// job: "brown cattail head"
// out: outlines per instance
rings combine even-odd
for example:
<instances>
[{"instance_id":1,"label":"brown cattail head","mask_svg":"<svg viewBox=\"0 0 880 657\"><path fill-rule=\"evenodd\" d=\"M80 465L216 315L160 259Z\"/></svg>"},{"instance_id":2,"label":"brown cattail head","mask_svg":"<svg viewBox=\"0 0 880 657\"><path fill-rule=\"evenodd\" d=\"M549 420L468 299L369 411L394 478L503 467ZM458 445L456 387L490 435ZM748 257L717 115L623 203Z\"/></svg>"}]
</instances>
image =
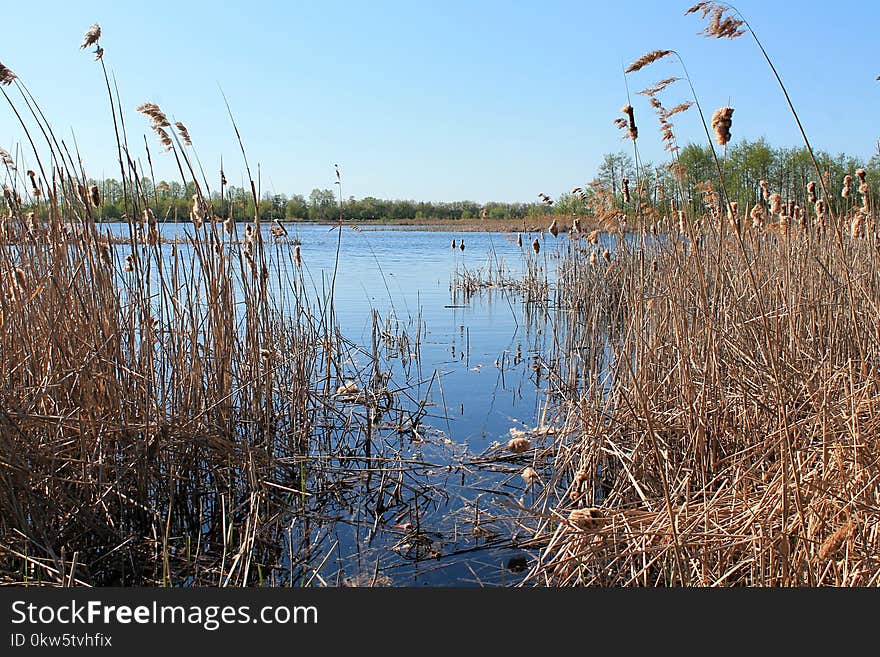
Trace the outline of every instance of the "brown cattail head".
<instances>
[{"instance_id":1,"label":"brown cattail head","mask_svg":"<svg viewBox=\"0 0 880 657\"><path fill-rule=\"evenodd\" d=\"M843 186L841 194L842 198L847 198L851 195L852 177L849 175L845 175L843 182Z\"/></svg>"},{"instance_id":2,"label":"brown cattail head","mask_svg":"<svg viewBox=\"0 0 880 657\"><path fill-rule=\"evenodd\" d=\"M852 239L856 239L860 236L864 217L861 211L856 213L851 222L850 227L850 235Z\"/></svg>"},{"instance_id":3,"label":"brown cattail head","mask_svg":"<svg viewBox=\"0 0 880 657\"><path fill-rule=\"evenodd\" d=\"M777 215L782 213L782 201L780 193L774 193L769 196L770 212Z\"/></svg>"},{"instance_id":4,"label":"brown cattail head","mask_svg":"<svg viewBox=\"0 0 880 657\"><path fill-rule=\"evenodd\" d=\"M548 232L555 238L559 232L557 221L555 217L548 228Z\"/></svg>"},{"instance_id":5,"label":"brown cattail head","mask_svg":"<svg viewBox=\"0 0 880 657\"><path fill-rule=\"evenodd\" d=\"M1 63L0 64L0 84L9 86L17 77L12 71Z\"/></svg>"},{"instance_id":6,"label":"brown cattail head","mask_svg":"<svg viewBox=\"0 0 880 657\"><path fill-rule=\"evenodd\" d=\"M81 46L81 50L97 43L101 36L101 28L99 24L95 23L88 30L85 34Z\"/></svg>"},{"instance_id":7,"label":"brown cattail head","mask_svg":"<svg viewBox=\"0 0 880 657\"><path fill-rule=\"evenodd\" d=\"M516 242L518 247L522 249L523 244L522 237L521 233L517 233L517 238Z\"/></svg>"},{"instance_id":8,"label":"brown cattail head","mask_svg":"<svg viewBox=\"0 0 880 657\"><path fill-rule=\"evenodd\" d=\"M302 265L301 253L300 244L296 244L294 251L294 261L297 267L301 267Z\"/></svg>"},{"instance_id":9,"label":"brown cattail head","mask_svg":"<svg viewBox=\"0 0 880 657\"><path fill-rule=\"evenodd\" d=\"M731 137L730 129L732 124L732 115L735 109L731 107L721 107L712 114L711 125L714 132L717 143L721 146L725 146L730 141Z\"/></svg>"},{"instance_id":10,"label":"brown cattail head","mask_svg":"<svg viewBox=\"0 0 880 657\"><path fill-rule=\"evenodd\" d=\"M597 508L585 508L581 509L576 509L570 512L568 520L573 525L579 529L585 531L592 531L600 529L605 521L601 510Z\"/></svg>"},{"instance_id":11,"label":"brown cattail head","mask_svg":"<svg viewBox=\"0 0 880 657\"><path fill-rule=\"evenodd\" d=\"M630 193L629 182L630 182L628 178L624 177L621 181L622 185L622 190L624 203L629 203L631 198Z\"/></svg>"},{"instance_id":12,"label":"brown cattail head","mask_svg":"<svg viewBox=\"0 0 880 657\"><path fill-rule=\"evenodd\" d=\"M636 140L638 137L638 129L635 123L634 116L634 109L630 104L626 104L621 108L621 112L627 116L628 122L628 135L632 140Z\"/></svg>"},{"instance_id":13,"label":"brown cattail head","mask_svg":"<svg viewBox=\"0 0 880 657\"><path fill-rule=\"evenodd\" d=\"M609 250L608 249L604 249L602 253L602 257L606 260L606 262L610 263L612 258L611 259L611 254Z\"/></svg>"},{"instance_id":14,"label":"brown cattail head","mask_svg":"<svg viewBox=\"0 0 880 657\"><path fill-rule=\"evenodd\" d=\"M866 181L866 173L865 169L861 168L860 168L855 171L857 177L861 183L865 183Z\"/></svg>"},{"instance_id":15,"label":"brown cattail head","mask_svg":"<svg viewBox=\"0 0 880 657\"><path fill-rule=\"evenodd\" d=\"M767 202L769 199L770 194L769 189L769 185L766 180L759 180L759 185L762 191L762 196L764 201Z\"/></svg>"},{"instance_id":16,"label":"brown cattail head","mask_svg":"<svg viewBox=\"0 0 880 657\"><path fill-rule=\"evenodd\" d=\"M509 439L507 446L508 450L514 453L522 453L531 449L531 441L526 437L517 437Z\"/></svg>"},{"instance_id":17,"label":"brown cattail head","mask_svg":"<svg viewBox=\"0 0 880 657\"><path fill-rule=\"evenodd\" d=\"M134 268L133 257L130 253L125 257L124 266L124 272L132 272Z\"/></svg>"},{"instance_id":18,"label":"brown cattail head","mask_svg":"<svg viewBox=\"0 0 880 657\"><path fill-rule=\"evenodd\" d=\"M532 243L532 248L533 250L537 255L540 251L540 243L538 238L536 237Z\"/></svg>"},{"instance_id":19,"label":"brown cattail head","mask_svg":"<svg viewBox=\"0 0 880 657\"><path fill-rule=\"evenodd\" d=\"M816 189L817 185L816 181L811 181L807 183L808 200L810 204L815 204L817 197Z\"/></svg>"},{"instance_id":20,"label":"brown cattail head","mask_svg":"<svg viewBox=\"0 0 880 657\"><path fill-rule=\"evenodd\" d=\"M100 198L99 190L97 184L92 184L89 188L89 199L92 205L96 208L101 205Z\"/></svg>"},{"instance_id":21,"label":"brown cattail head","mask_svg":"<svg viewBox=\"0 0 880 657\"><path fill-rule=\"evenodd\" d=\"M15 283L19 290L24 291L26 288L26 275L23 269L17 266L14 271Z\"/></svg>"},{"instance_id":22,"label":"brown cattail head","mask_svg":"<svg viewBox=\"0 0 880 657\"><path fill-rule=\"evenodd\" d=\"M763 225L765 214L763 206L759 203L756 203L753 207L750 212L750 217L752 220L752 226L755 228L759 228Z\"/></svg>"},{"instance_id":23,"label":"brown cattail head","mask_svg":"<svg viewBox=\"0 0 880 657\"><path fill-rule=\"evenodd\" d=\"M537 482L539 478L538 474L536 470L530 466L526 466L521 473L521 477L525 482L527 486L531 486Z\"/></svg>"},{"instance_id":24,"label":"brown cattail head","mask_svg":"<svg viewBox=\"0 0 880 657\"><path fill-rule=\"evenodd\" d=\"M193 202L190 217L192 222L197 229L201 227L204 221L204 210L198 195L194 194L192 198Z\"/></svg>"}]
</instances>

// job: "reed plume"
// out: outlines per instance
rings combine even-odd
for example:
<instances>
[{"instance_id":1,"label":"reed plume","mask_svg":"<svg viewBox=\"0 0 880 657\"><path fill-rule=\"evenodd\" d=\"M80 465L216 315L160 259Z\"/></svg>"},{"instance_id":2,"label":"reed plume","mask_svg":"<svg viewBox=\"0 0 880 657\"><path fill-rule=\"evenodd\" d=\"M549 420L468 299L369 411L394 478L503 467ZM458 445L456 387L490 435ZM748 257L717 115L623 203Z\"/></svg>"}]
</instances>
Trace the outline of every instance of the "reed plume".
<instances>
[{"instance_id":1,"label":"reed plume","mask_svg":"<svg viewBox=\"0 0 880 657\"><path fill-rule=\"evenodd\" d=\"M12 71L1 63L0 64L0 85L8 86L18 77Z\"/></svg>"},{"instance_id":2,"label":"reed plume","mask_svg":"<svg viewBox=\"0 0 880 657\"><path fill-rule=\"evenodd\" d=\"M95 22L88 30L85 34L81 45L81 49L84 49L98 42L102 33L100 25Z\"/></svg>"},{"instance_id":3,"label":"reed plume","mask_svg":"<svg viewBox=\"0 0 880 657\"><path fill-rule=\"evenodd\" d=\"M636 60L626 69L625 73L627 74L638 71L647 66L671 54L674 51L668 50L659 50L659 49L647 53Z\"/></svg>"},{"instance_id":4,"label":"reed plume","mask_svg":"<svg viewBox=\"0 0 880 657\"><path fill-rule=\"evenodd\" d=\"M182 139L187 146L192 146L192 141L189 133L187 129L183 123L178 121L175 125Z\"/></svg>"}]
</instances>

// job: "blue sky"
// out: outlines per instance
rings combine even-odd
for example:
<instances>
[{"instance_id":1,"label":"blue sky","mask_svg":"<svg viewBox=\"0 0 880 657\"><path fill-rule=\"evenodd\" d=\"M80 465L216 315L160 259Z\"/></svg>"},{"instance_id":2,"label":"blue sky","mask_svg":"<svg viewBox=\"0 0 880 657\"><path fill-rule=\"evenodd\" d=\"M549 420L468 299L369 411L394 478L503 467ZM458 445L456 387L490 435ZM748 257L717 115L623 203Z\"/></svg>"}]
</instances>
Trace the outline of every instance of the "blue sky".
<instances>
[{"instance_id":1,"label":"blue sky","mask_svg":"<svg viewBox=\"0 0 880 657\"><path fill-rule=\"evenodd\" d=\"M230 183L240 184L243 173L241 158L219 89L229 98L253 168L259 162L263 191L307 194L314 187L333 188L335 162L343 169L345 195L434 200L533 201L540 191L555 195L590 180L603 153L629 148L611 122L626 99L622 68L649 49L670 48L682 53L706 112L729 103L734 106L733 139L766 137L775 145L799 145L799 135L767 67L750 38L719 42L696 35L702 26L696 17L682 15L690 2L459 1L429 2L285 2L209 3L152 1L148 3L96 2L6 3L0 61L23 78L60 135L75 135L90 177L116 175L113 130L99 65L78 48L82 35L93 21L102 24L106 63L119 82L131 143L141 143L148 124L133 108L149 100L188 126L208 176L219 170L221 154ZM738 4L765 44L786 82L815 147L867 157L876 152L880 130L873 119L880 90L875 44L880 7L874 3L780 2L742 0ZM658 163L665 161L654 117L644 98L634 95L642 158ZM25 142L10 108L0 105L0 145L10 150ZM629 77L633 93L680 70L672 63L662 62ZM675 118L681 143L701 137L697 115L690 112ZM173 159L154 150L157 177L174 177ZM668 107L687 99L686 88L678 85L663 97Z\"/></svg>"}]
</instances>

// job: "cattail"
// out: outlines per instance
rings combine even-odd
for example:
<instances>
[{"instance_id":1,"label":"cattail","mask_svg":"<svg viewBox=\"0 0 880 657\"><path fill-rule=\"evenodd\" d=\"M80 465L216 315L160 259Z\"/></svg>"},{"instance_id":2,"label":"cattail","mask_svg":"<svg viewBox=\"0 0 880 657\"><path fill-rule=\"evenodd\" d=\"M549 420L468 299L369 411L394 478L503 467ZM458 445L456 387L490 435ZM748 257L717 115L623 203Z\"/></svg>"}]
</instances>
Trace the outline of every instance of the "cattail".
<instances>
[{"instance_id":1,"label":"cattail","mask_svg":"<svg viewBox=\"0 0 880 657\"><path fill-rule=\"evenodd\" d=\"M532 243L532 248L536 255L540 252L540 243L538 238L536 237Z\"/></svg>"},{"instance_id":2,"label":"cattail","mask_svg":"<svg viewBox=\"0 0 880 657\"><path fill-rule=\"evenodd\" d=\"M782 201L780 193L774 193L769 196L770 210L771 214L777 215L781 214L782 210Z\"/></svg>"},{"instance_id":3,"label":"cattail","mask_svg":"<svg viewBox=\"0 0 880 657\"><path fill-rule=\"evenodd\" d=\"M750 212L750 217L752 220L752 227L758 229L763 225L764 217L764 208L760 203L756 203L753 207Z\"/></svg>"},{"instance_id":4,"label":"cattail","mask_svg":"<svg viewBox=\"0 0 880 657\"><path fill-rule=\"evenodd\" d=\"M527 486L531 486L538 481L539 477L535 469L530 466L526 466L521 473L521 477L525 482Z\"/></svg>"},{"instance_id":5,"label":"cattail","mask_svg":"<svg viewBox=\"0 0 880 657\"><path fill-rule=\"evenodd\" d=\"M112 268L112 248L109 242L105 240L98 241L98 249L99 255L101 259L107 267Z\"/></svg>"},{"instance_id":6,"label":"cattail","mask_svg":"<svg viewBox=\"0 0 880 657\"><path fill-rule=\"evenodd\" d=\"M99 190L97 184L92 184L89 188L89 199L92 205L97 208L101 205L100 198Z\"/></svg>"},{"instance_id":7,"label":"cattail","mask_svg":"<svg viewBox=\"0 0 880 657\"><path fill-rule=\"evenodd\" d=\"M850 227L850 236L853 240L860 236L862 225L863 220L863 216L861 212L856 212L856 213L851 222Z\"/></svg>"},{"instance_id":8,"label":"cattail","mask_svg":"<svg viewBox=\"0 0 880 657\"><path fill-rule=\"evenodd\" d=\"M190 215L191 220L197 230L202 226L204 219L204 210L197 194L194 194L192 207Z\"/></svg>"},{"instance_id":9,"label":"cattail","mask_svg":"<svg viewBox=\"0 0 880 657\"><path fill-rule=\"evenodd\" d=\"M846 199L850 196L851 192L852 178L850 175L845 175L843 182L843 188L841 194L842 198Z\"/></svg>"},{"instance_id":10,"label":"cattail","mask_svg":"<svg viewBox=\"0 0 880 657\"><path fill-rule=\"evenodd\" d=\"M787 208L784 214L789 217L794 218L795 200L789 200L787 204Z\"/></svg>"},{"instance_id":11,"label":"cattail","mask_svg":"<svg viewBox=\"0 0 880 657\"><path fill-rule=\"evenodd\" d=\"M855 171L857 177L861 183L865 183L866 181L866 173L865 169L861 168L860 168Z\"/></svg>"},{"instance_id":12,"label":"cattail","mask_svg":"<svg viewBox=\"0 0 880 657\"><path fill-rule=\"evenodd\" d=\"M577 232L581 232L581 227L580 220L578 217L574 217L572 225L572 229Z\"/></svg>"},{"instance_id":13,"label":"cattail","mask_svg":"<svg viewBox=\"0 0 880 657\"><path fill-rule=\"evenodd\" d=\"M728 220L731 225L735 227L737 225L738 215L738 202L733 201L728 204Z\"/></svg>"},{"instance_id":14,"label":"cattail","mask_svg":"<svg viewBox=\"0 0 880 657\"><path fill-rule=\"evenodd\" d=\"M0 64L0 84L8 86L18 77L12 71L1 63Z\"/></svg>"},{"instance_id":15,"label":"cattail","mask_svg":"<svg viewBox=\"0 0 880 657\"><path fill-rule=\"evenodd\" d=\"M629 203L631 199L629 186L629 182L630 182L628 178L624 177L621 181L622 187L622 191L624 203Z\"/></svg>"},{"instance_id":16,"label":"cattail","mask_svg":"<svg viewBox=\"0 0 880 657\"><path fill-rule=\"evenodd\" d=\"M820 199L815 202L814 207L816 216L820 223L824 222L826 210L826 205L824 199Z\"/></svg>"},{"instance_id":17,"label":"cattail","mask_svg":"<svg viewBox=\"0 0 880 657\"><path fill-rule=\"evenodd\" d=\"M294 251L294 262L297 267L302 267L301 251L300 244L296 244Z\"/></svg>"},{"instance_id":18,"label":"cattail","mask_svg":"<svg viewBox=\"0 0 880 657\"><path fill-rule=\"evenodd\" d=\"M602 257L607 261L605 262L611 263L611 255L609 250L608 249L604 249L602 253Z\"/></svg>"},{"instance_id":19,"label":"cattail","mask_svg":"<svg viewBox=\"0 0 880 657\"><path fill-rule=\"evenodd\" d=\"M711 125L715 135L717 143L721 146L726 146L731 138L730 128L732 124L732 115L735 109L731 107L724 107L715 111L711 120Z\"/></svg>"},{"instance_id":20,"label":"cattail","mask_svg":"<svg viewBox=\"0 0 880 657\"><path fill-rule=\"evenodd\" d=\"M457 244L455 239L453 239L451 243L451 249L454 250L457 248Z\"/></svg>"},{"instance_id":21,"label":"cattail","mask_svg":"<svg viewBox=\"0 0 880 657\"><path fill-rule=\"evenodd\" d=\"M600 528L604 521L602 512L597 508L585 508L583 509L575 509L570 512L568 520L579 529L586 531L595 530Z\"/></svg>"},{"instance_id":22,"label":"cattail","mask_svg":"<svg viewBox=\"0 0 880 657\"><path fill-rule=\"evenodd\" d=\"M817 200L817 196L816 189L817 184L814 180L807 183L808 200L810 204L815 204Z\"/></svg>"},{"instance_id":23,"label":"cattail","mask_svg":"<svg viewBox=\"0 0 880 657\"><path fill-rule=\"evenodd\" d=\"M26 275L23 269L17 266L14 271L15 282L19 290L24 291L26 288Z\"/></svg>"},{"instance_id":24,"label":"cattail","mask_svg":"<svg viewBox=\"0 0 880 657\"><path fill-rule=\"evenodd\" d=\"M517 454L525 452L531 449L531 441L526 437L516 437L510 439L507 444L508 450Z\"/></svg>"},{"instance_id":25,"label":"cattail","mask_svg":"<svg viewBox=\"0 0 880 657\"><path fill-rule=\"evenodd\" d=\"M132 255L128 254L125 258L124 265L124 272L132 272L134 268L134 264Z\"/></svg>"},{"instance_id":26,"label":"cattail","mask_svg":"<svg viewBox=\"0 0 880 657\"><path fill-rule=\"evenodd\" d=\"M516 242L518 247L522 249L523 244L522 237L521 233L517 233L517 238Z\"/></svg>"},{"instance_id":27,"label":"cattail","mask_svg":"<svg viewBox=\"0 0 880 657\"><path fill-rule=\"evenodd\" d=\"M227 217L224 221L224 228L227 234L231 236L234 232L235 228L235 223L233 219L231 211Z\"/></svg>"},{"instance_id":28,"label":"cattail","mask_svg":"<svg viewBox=\"0 0 880 657\"><path fill-rule=\"evenodd\" d=\"M827 560L835 554L841 546L852 534L856 528L856 524L852 521L848 521L829 536L821 546L818 554L818 558L823 561Z\"/></svg>"},{"instance_id":29,"label":"cattail","mask_svg":"<svg viewBox=\"0 0 880 657\"><path fill-rule=\"evenodd\" d=\"M634 109L630 104L626 104L621 108L621 112L627 116L628 120L628 134L631 139L635 141L638 137L638 129L635 123L634 116Z\"/></svg>"},{"instance_id":30,"label":"cattail","mask_svg":"<svg viewBox=\"0 0 880 657\"><path fill-rule=\"evenodd\" d=\"M598 256L596 251L592 250L590 254L589 261L592 266L596 265L598 261Z\"/></svg>"},{"instance_id":31,"label":"cattail","mask_svg":"<svg viewBox=\"0 0 880 657\"><path fill-rule=\"evenodd\" d=\"M548 228L548 231L554 238L557 237L559 230L558 231L557 219L556 221L555 217Z\"/></svg>"},{"instance_id":32,"label":"cattail","mask_svg":"<svg viewBox=\"0 0 880 657\"><path fill-rule=\"evenodd\" d=\"M101 28L99 24L94 23L85 34L81 45L81 49L84 49L96 43L101 38Z\"/></svg>"},{"instance_id":33,"label":"cattail","mask_svg":"<svg viewBox=\"0 0 880 657\"><path fill-rule=\"evenodd\" d=\"M626 69L625 73L630 73L638 71L646 66L651 64L673 53L671 50L654 50L642 56L635 61Z\"/></svg>"},{"instance_id":34,"label":"cattail","mask_svg":"<svg viewBox=\"0 0 880 657\"><path fill-rule=\"evenodd\" d=\"M680 234L685 234L687 231L687 227L684 210L677 210L678 218L678 228Z\"/></svg>"},{"instance_id":35,"label":"cattail","mask_svg":"<svg viewBox=\"0 0 880 657\"><path fill-rule=\"evenodd\" d=\"M762 191L762 197L765 202L769 201L770 194L769 189L769 185L766 180L759 180L759 186Z\"/></svg>"}]
</instances>

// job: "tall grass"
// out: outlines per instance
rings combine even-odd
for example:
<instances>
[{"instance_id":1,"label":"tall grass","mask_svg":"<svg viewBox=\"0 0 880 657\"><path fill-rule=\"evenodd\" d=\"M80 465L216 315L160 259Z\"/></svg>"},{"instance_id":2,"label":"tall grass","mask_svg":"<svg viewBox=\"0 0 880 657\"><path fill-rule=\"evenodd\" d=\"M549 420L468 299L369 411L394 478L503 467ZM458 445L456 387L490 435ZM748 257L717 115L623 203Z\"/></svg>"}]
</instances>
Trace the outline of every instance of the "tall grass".
<instances>
[{"instance_id":1,"label":"tall grass","mask_svg":"<svg viewBox=\"0 0 880 657\"><path fill-rule=\"evenodd\" d=\"M325 526L354 502L382 513L417 513L436 496L414 467L412 479L403 485L388 473L399 471L401 435L415 431L425 407L406 399L408 385L394 385L388 364L405 342L407 359L419 344L410 345L404 327L374 319L372 352L348 342L336 329L332 285L310 279L307 254L276 233L274 244L258 221L241 226L217 214L187 128L178 122L173 129L158 105L139 106L185 183L195 188L189 225L169 239L144 182L150 180L126 136L125 112L104 66L104 51L97 46L116 133L127 217L113 232L101 223L99 189L89 185L80 158L60 142L22 81L4 73L4 96L26 135L39 171L20 171L19 159L3 152L4 202L0 233L0 580L19 583L68 584L309 584L334 547ZM101 29L93 26L83 45L96 45ZM145 152L150 173L153 155Z\"/></svg>"}]
</instances>

